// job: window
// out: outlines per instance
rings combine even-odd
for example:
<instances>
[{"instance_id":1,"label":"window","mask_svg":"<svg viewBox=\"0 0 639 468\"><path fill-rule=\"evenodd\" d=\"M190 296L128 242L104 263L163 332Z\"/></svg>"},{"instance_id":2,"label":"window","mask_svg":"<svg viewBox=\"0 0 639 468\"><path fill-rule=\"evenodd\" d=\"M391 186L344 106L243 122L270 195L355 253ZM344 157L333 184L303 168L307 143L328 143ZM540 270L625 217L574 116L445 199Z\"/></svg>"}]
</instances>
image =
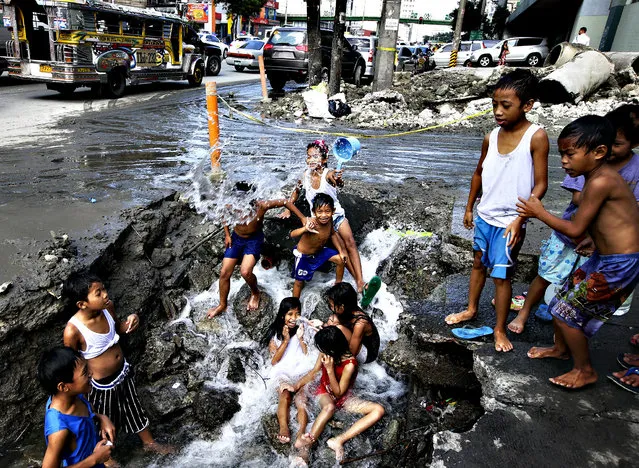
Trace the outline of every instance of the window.
<instances>
[{"instance_id":1,"label":"window","mask_svg":"<svg viewBox=\"0 0 639 468\"><path fill-rule=\"evenodd\" d=\"M260 50L264 47L264 42L260 41L248 41L240 48L244 49L253 50Z\"/></svg>"},{"instance_id":2,"label":"window","mask_svg":"<svg viewBox=\"0 0 639 468\"><path fill-rule=\"evenodd\" d=\"M137 36L142 35L143 27L143 22L135 18L129 18L126 20L122 21L122 33L128 35L135 35Z\"/></svg>"},{"instance_id":3,"label":"window","mask_svg":"<svg viewBox=\"0 0 639 468\"><path fill-rule=\"evenodd\" d=\"M289 45L294 46L302 44L305 42L305 31L291 31L280 29L274 32L270 38L269 42L275 45ZM322 44L324 43L324 39L325 35L322 33Z\"/></svg>"},{"instance_id":4,"label":"window","mask_svg":"<svg viewBox=\"0 0 639 468\"><path fill-rule=\"evenodd\" d=\"M452 44L448 44L446 45L439 50L442 52L451 52L453 47Z\"/></svg>"},{"instance_id":5,"label":"window","mask_svg":"<svg viewBox=\"0 0 639 468\"><path fill-rule=\"evenodd\" d=\"M97 31L101 33L118 34L120 33L120 23L119 16L114 14L101 12L96 12L97 26Z\"/></svg>"},{"instance_id":6,"label":"window","mask_svg":"<svg viewBox=\"0 0 639 468\"><path fill-rule=\"evenodd\" d=\"M162 32L163 28L162 23L154 21L147 20L146 22L146 26L145 35L148 36L161 38L162 36Z\"/></svg>"},{"instance_id":7,"label":"window","mask_svg":"<svg viewBox=\"0 0 639 468\"><path fill-rule=\"evenodd\" d=\"M370 41L369 39L359 38L352 38L352 37L348 39L348 40L351 45L355 45L358 47L358 51L366 51L370 50Z\"/></svg>"},{"instance_id":8,"label":"window","mask_svg":"<svg viewBox=\"0 0 639 468\"><path fill-rule=\"evenodd\" d=\"M468 51L472 50L470 48L471 44L466 43L462 43L461 42L459 51Z\"/></svg>"},{"instance_id":9,"label":"window","mask_svg":"<svg viewBox=\"0 0 639 468\"><path fill-rule=\"evenodd\" d=\"M523 38L518 40L517 45L518 46L534 46L538 45L542 42L543 38Z\"/></svg>"}]
</instances>

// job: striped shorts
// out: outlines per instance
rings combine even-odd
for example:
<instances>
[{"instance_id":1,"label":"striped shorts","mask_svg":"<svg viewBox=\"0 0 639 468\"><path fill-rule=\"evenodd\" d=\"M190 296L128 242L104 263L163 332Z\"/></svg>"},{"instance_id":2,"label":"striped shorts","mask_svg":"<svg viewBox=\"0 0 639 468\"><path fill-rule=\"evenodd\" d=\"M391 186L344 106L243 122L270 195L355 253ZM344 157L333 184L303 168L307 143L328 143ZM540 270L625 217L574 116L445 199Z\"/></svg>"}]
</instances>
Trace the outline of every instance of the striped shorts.
<instances>
[{"instance_id":1,"label":"striped shorts","mask_svg":"<svg viewBox=\"0 0 639 468\"><path fill-rule=\"evenodd\" d=\"M97 380L91 379L92 389L88 396L89 400L93 407L95 413L103 414L110 418L117 430L123 428L126 433L132 434L141 432L149 426L149 420L139 401L133 379L133 370L125 359L123 369L116 375Z\"/></svg>"}]
</instances>

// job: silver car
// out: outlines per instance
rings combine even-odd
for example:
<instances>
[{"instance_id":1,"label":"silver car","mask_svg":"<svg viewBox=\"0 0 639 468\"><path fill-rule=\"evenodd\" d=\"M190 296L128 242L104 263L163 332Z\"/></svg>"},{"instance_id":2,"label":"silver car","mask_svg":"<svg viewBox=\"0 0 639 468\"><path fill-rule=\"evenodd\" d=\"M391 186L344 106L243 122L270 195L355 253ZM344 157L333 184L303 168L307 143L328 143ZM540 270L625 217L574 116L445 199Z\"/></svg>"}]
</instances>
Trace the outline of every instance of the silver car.
<instances>
[{"instance_id":1,"label":"silver car","mask_svg":"<svg viewBox=\"0 0 639 468\"><path fill-rule=\"evenodd\" d=\"M457 58L457 64L458 66L462 65L467 66L472 53L482 49L484 46L483 41L461 41L460 48ZM453 43L448 43L443 46L434 53L432 57L434 59L436 67L448 67L450 59L450 55L453 48Z\"/></svg>"},{"instance_id":2,"label":"silver car","mask_svg":"<svg viewBox=\"0 0 639 468\"><path fill-rule=\"evenodd\" d=\"M236 71L241 72L246 68L251 69L258 69L259 67L258 57L263 55L264 41L258 40L249 40L242 43L239 48L233 49L229 52L226 60L227 64L235 67Z\"/></svg>"},{"instance_id":3,"label":"silver car","mask_svg":"<svg viewBox=\"0 0 639 468\"><path fill-rule=\"evenodd\" d=\"M366 66L362 78L368 81L372 80L374 76L375 62L375 52L377 47L378 39L376 36L351 36L346 38L352 46L357 46L357 51L362 57Z\"/></svg>"},{"instance_id":4,"label":"silver car","mask_svg":"<svg viewBox=\"0 0 639 468\"><path fill-rule=\"evenodd\" d=\"M492 47L476 51L471 54L470 61L473 66L485 67L496 66L499 60L499 56L504 42L508 42L509 53L506 57L506 64L519 64L523 63L532 67L542 65L549 52L546 39L541 37L517 37L504 40L499 42Z\"/></svg>"}]
</instances>

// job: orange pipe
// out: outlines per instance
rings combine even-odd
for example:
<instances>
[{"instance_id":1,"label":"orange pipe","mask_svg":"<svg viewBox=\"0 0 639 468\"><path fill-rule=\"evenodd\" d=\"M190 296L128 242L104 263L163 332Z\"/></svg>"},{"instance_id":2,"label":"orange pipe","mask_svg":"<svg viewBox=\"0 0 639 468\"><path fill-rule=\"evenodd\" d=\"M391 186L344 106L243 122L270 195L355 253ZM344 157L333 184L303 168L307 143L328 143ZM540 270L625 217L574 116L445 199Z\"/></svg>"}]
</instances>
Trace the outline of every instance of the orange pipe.
<instances>
[{"instance_id":1,"label":"orange pipe","mask_svg":"<svg viewBox=\"0 0 639 468\"><path fill-rule=\"evenodd\" d=\"M216 87L216 82L213 81L206 83L206 97L208 116L208 124L211 154L211 165L213 169L219 169L221 152L219 145L219 126L218 103Z\"/></svg>"},{"instance_id":2,"label":"orange pipe","mask_svg":"<svg viewBox=\"0 0 639 468\"><path fill-rule=\"evenodd\" d=\"M258 56L258 60L260 75L262 89L263 99L266 100L268 99L268 94L266 84L266 78L264 62L263 56L259 55L261 56Z\"/></svg>"}]
</instances>

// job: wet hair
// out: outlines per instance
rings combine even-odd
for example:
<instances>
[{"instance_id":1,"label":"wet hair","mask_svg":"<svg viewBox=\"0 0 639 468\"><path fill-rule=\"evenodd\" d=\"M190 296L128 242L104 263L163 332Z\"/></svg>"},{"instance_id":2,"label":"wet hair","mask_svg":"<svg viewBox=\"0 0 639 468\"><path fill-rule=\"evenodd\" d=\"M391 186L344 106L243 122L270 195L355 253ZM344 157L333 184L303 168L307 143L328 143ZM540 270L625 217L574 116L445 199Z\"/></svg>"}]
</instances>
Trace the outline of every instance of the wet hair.
<instances>
[{"instance_id":1,"label":"wet hair","mask_svg":"<svg viewBox=\"0 0 639 468\"><path fill-rule=\"evenodd\" d=\"M333 198L329 195L322 193L318 193L313 199L312 208L312 212L314 212L318 209L323 206L330 206L331 210L335 210L335 206Z\"/></svg>"},{"instance_id":2,"label":"wet hair","mask_svg":"<svg viewBox=\"0 0 639 468\"><path fill-rule=\"evenodd\" d=\"M80 301L87 301L89 290L92 284L97 283L102 283L102 280L96 275L87 271L82 271L80 272L76 272L71 274L64 283L62 295L70 301L70 307L72 308Z\"/></svg>"},{"instance_id":3,"label":"wet hair","mask_svg":"<svg viewBox=\"0 0 639 468\"><path fill-rule=\"evenodd\" d=\"M322 139L317 139L307 145L307 153L310 148L315 148L319 150L322 156L322 158L328 158L328 154L329 150L328 146L324 140Z\"/></svg>"},{"instance_id":4,"label":"wet hair","mask_svg":"<svg viewBox=\"0 0 639 468\"><path fill-rule=\"evenodd\" d=\"M587 28L585 27L580 27L579 31L583 31L585 33L587 32Z\"/></svg>"},{"instance_id":5,"label":"wet hair","mask_svg":"<svg viewBox=\"0 0 639 468\"><path fill-rule=\"evenodd\" d=\"M506 90L510 89L514 90L522 105L532 99L536 99L538 91L538 80L529 70L521 69L517 69L502 76L495 86L493 92L500 90Z\"/></svg>"},{"instance_id":6,"label":"wet hair","mask_svg":"<svg viewBox=\"0 0 639 468\"><path fill-rule=\"evenodd\" d=\"M639 144L639 105L635 104L625 104L610 112L605 116L614 127L616 132L622 132L626 139L630 141L633 146Z\"/></svg>"},{"instance_id":7,"label":"wet hair","mask_svg":"<svg viewBox=\"0 0 639 468\"><path fill-rule=\"evenodd\" d=\"M233 190L239 192L249 193L255 191L255 186L252 184L248 182L244 181L240 181L235 183Z\"/></svg>"},{"instance_id":8,"label":"wet hair","mask_svg":"<svg viewBox=\"0 0 639 468\"><path fill-rule=\"evenodd\" d=\"M357 293L353 287L347 282L341 282L331 287L325 292L324 296L327 301L331 300L335 306L344 306L344 312L338 315L340 323L350 326L354 311L361 310L358 305Z\"/></svg>"},{"instance_id":9,"label":"wet hair","mask_svg":"<svg viewBox=\"0 0 639 468\"><path fill-rule=\"evenodd\" d=\"M612 146L616 136L616 132L611 122L605 117L593 115L586 115L575 120L566 126L559 135L558 140L565 139L569 139L574 140L574 146L578 148L585 148L588 152L593 150L603 144L607 149L606 158L610 155Z\"/></svg>"},{"instance_id":10,"label":"wet hair","mask_svg":"<svg viewBox=\"0 0 639 468\"><path fill-rule=\"evenodd\" d=\"M329 326L321 329L317 332L314 338L315 345L320 352L332 357L335 360L339 360L345 355L350 353L349 343L341 330L335 326Z\"/></svg>"},{"instance_id":11,"label":"wet hair","mask_svg":"<svg viewBox=\"0 0 639 468\"><path fill-rule=\"evenodd\" d=\"M59 383L72 383L75 369L78 364L82 359L80 353L69 347L64 346L51 349L43 353L38 364L37 373L37 377L42 387L48 395L54 395L59 392L57 388Z\"/></svg>"},{"instance_id":12,"label":"wet hair","mask_svg":"<svg viewBox=\"0 0 639 468\"><path fill-rule=\"evenodd\" d=\"M299 298L293 297L286 297L281 302L277 313L274 320L265 333L262 339L262 344L267 347L271 340L275 335L279 340L283 340L282 330L285 324L285 316L290 310L297 309L301 312L302 307ZM289 331L292 337L297 331L297 327Z\"/></svg>"}]
</instances>

